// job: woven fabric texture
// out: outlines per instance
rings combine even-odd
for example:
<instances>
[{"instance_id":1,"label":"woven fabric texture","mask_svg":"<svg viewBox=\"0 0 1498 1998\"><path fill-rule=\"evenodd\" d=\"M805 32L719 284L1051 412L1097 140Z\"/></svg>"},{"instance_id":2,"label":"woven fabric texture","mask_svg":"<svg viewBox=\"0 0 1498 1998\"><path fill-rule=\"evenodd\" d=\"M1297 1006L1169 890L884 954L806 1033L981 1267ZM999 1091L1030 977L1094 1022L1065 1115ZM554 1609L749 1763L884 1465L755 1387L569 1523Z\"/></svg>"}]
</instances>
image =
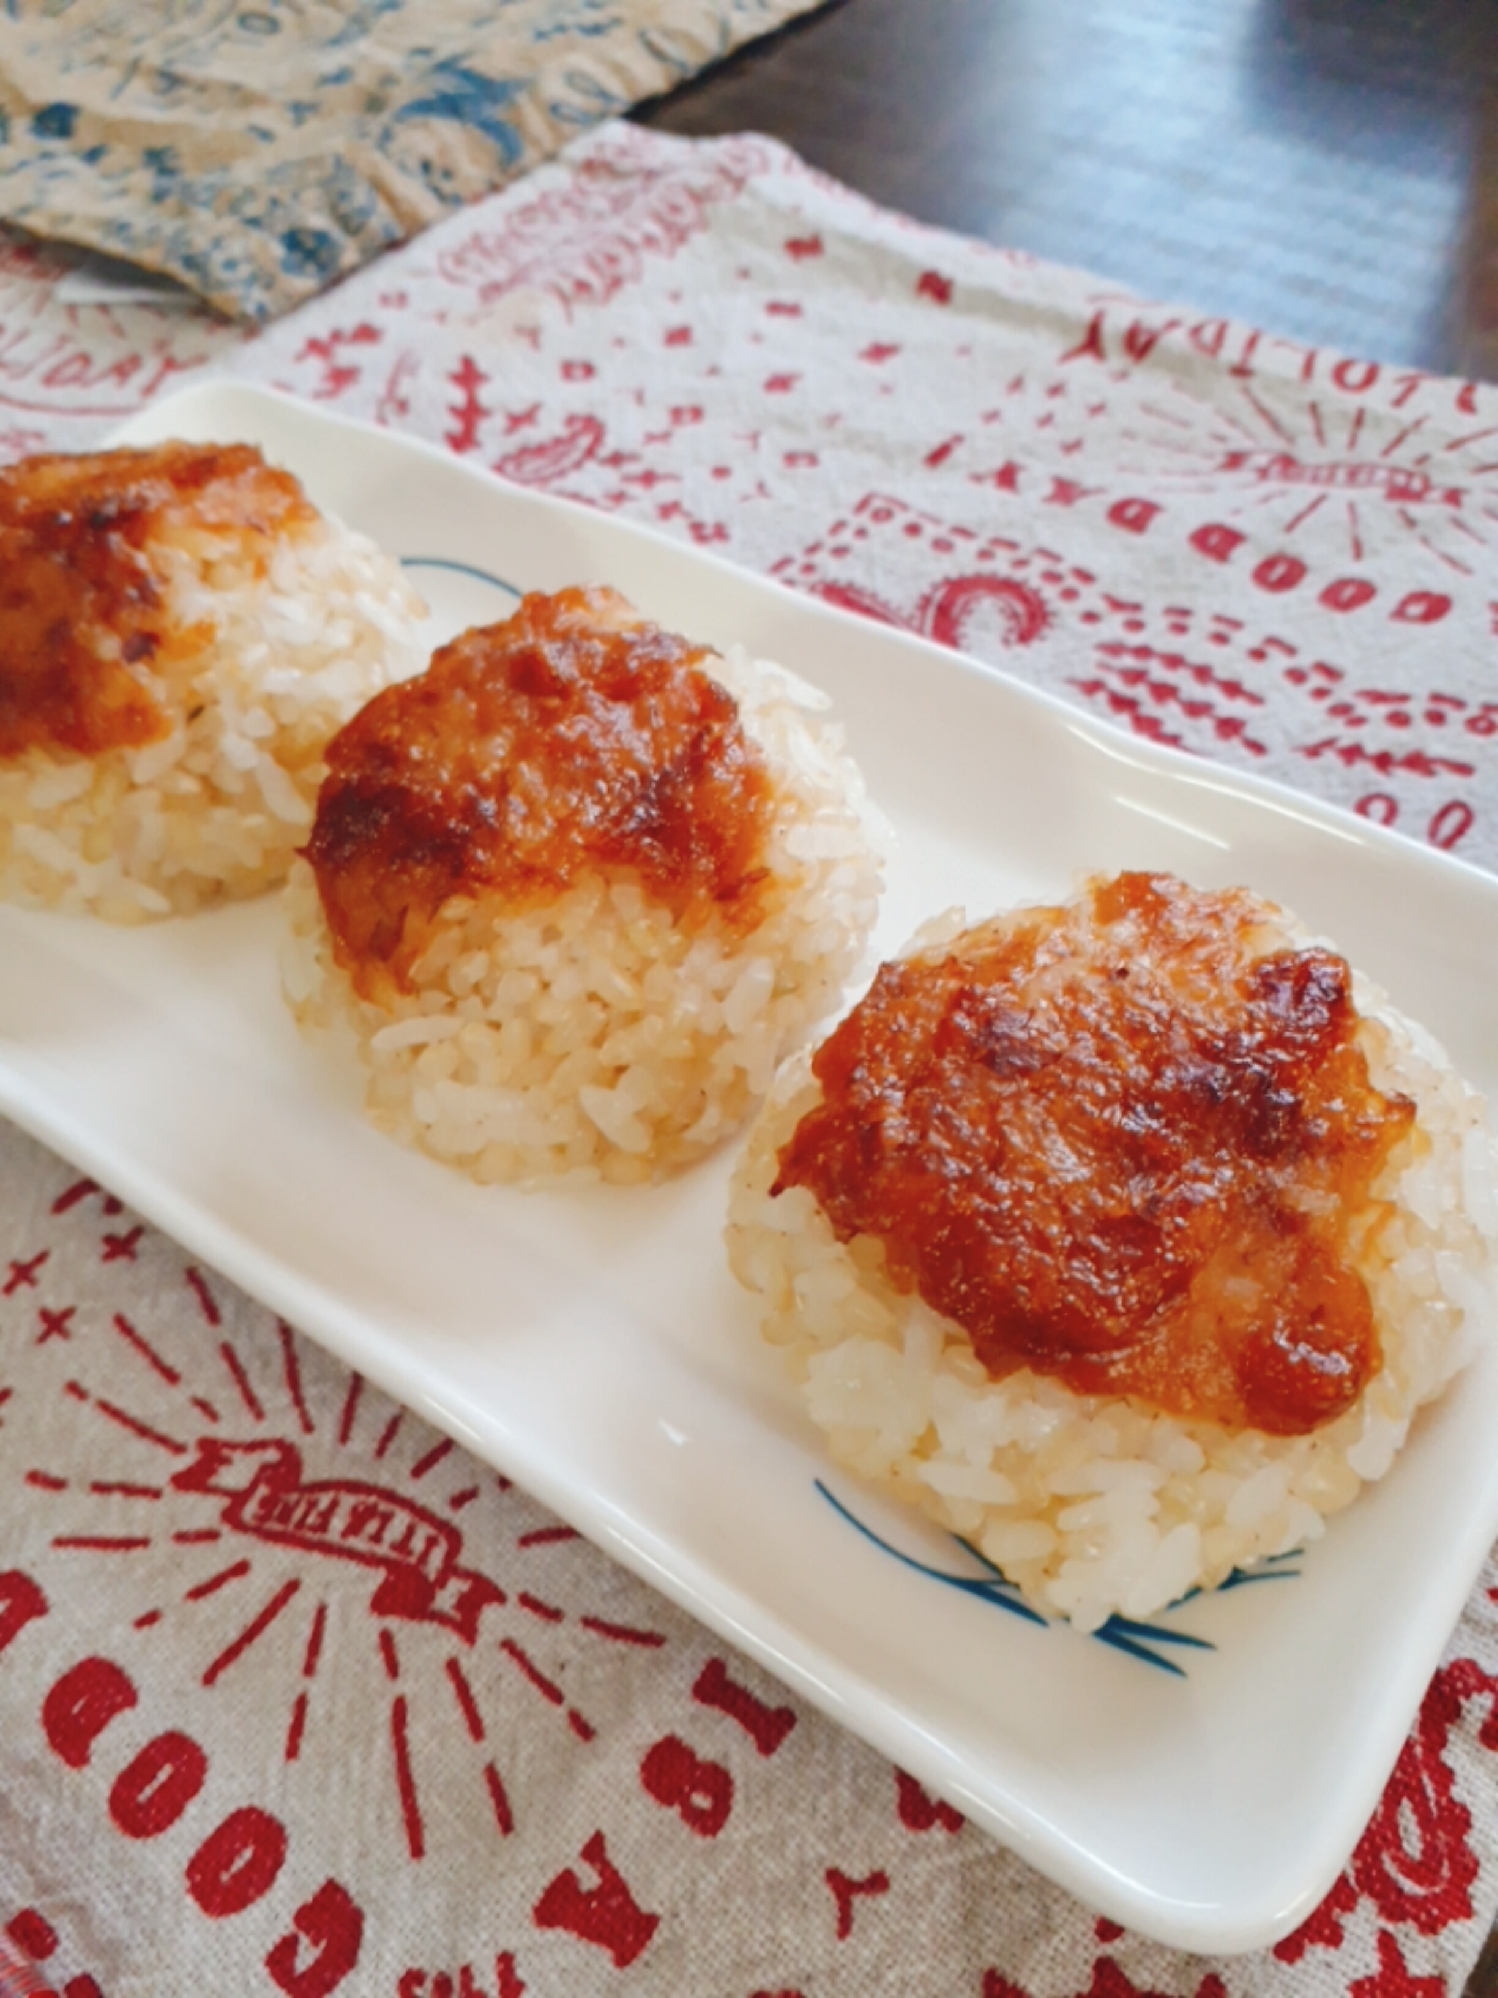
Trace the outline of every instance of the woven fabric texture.
<instances>
[{"instance_id":1,"label":"woven fabric texture","mask_svg":"<svg viewBox=\"0 0 1498 1998\"><path fill-rule=\"evenodd\" d=\"M1483 1571L1373 1820L1319 1912L1272 1951L1218 1962L1181 1956L1099 1919L465 1454L9 1126L0 1149L0 1980L90 1998L259 1990L423 1998L579 1998L616 1991L710 1998L1250 1998L1250 1994L1431 1998L1461 1989L1498 1905L1498 1569ZM1490 541L1498 524L1498 391L1386 369L1162 306L881 213L759 138L692 145L612 125L249 341L207 318L140 304L72 306L48 252L14 247L0 268L0 451L91 445L112 421L184 381L231 373L428 440L520 483L611 509L829 599L988 658L1095 716L1347 806L1489 867L1498 865L1498 698L1491 681ZM337 1534L357 1504L388 1513L386 1565L341 1558ZM442 1570L427 1614L396 1613L402 1559ZM266 1530L302 1505L300 1544Z\"/></svg>"}]
</instances>

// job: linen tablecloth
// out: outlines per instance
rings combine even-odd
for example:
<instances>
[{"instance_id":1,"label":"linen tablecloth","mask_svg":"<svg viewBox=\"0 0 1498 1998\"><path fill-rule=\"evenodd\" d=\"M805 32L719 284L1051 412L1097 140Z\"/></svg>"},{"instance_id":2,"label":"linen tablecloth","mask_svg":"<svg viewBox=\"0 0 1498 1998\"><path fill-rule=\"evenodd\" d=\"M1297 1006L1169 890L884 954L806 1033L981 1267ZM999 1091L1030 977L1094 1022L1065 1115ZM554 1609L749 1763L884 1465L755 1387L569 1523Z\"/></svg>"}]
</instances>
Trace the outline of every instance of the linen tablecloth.
<instances>
[{"instance_id":1,"label":"linen tablecloth","mask_svg":"<svg viewBox=\"0 0 1498 1998\"><path fill-rule=\"evenodd\" d=\"M1482 1574L1372 1823L1321 1910L1273 1951L1217 1962L1180 1956L1096 1918L461 1451L220 1280L70 1167L4 1127L0 1153L0 1989L128 1998L201 1991L479 1998L642 1992L709 1998L1107 1998L1349 1992L1355 1998L1430 1998L1461 1988L1498 1906L1498 1570ZM79 447L165 389L217 369L426 438L521 483L614 509L824 597L976 653L1129 730L1278 778L1490 867L1498 864L1498 690L1490 544L1498 522L1498 392L1311 349L917 226L873 208L758 137L691 145L611 125L251 340L198 315L138 304L79 303L78 274L47 253L13 245L0 268L0 451ZM310 1511L300 1547L257 1536L248 1487L388 1512L390 1561L376 1570L341 1559ZM432 1585L412 1611L413 1563Z\"/></svg>"}]
</instances>

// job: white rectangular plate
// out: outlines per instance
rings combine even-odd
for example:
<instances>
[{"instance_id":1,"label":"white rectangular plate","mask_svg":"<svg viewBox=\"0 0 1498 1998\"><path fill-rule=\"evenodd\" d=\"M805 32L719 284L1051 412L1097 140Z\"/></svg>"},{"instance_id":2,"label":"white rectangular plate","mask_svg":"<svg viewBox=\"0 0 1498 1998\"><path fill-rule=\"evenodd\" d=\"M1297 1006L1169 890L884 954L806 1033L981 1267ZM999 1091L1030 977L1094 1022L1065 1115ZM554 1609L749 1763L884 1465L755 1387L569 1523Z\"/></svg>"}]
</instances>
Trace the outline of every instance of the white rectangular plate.
<instances>
[{"instance_id":1,"label":"white rectangular plate","mask_svg":"<svg viewBox=\"0 0 1498 1998\"><path fill-rule=\"evenodd\" d=\"M599 1544L1096 1908L1164 1941L1198 1951L1241 1951L1271 1942L1306 1917L1357 1840L1498 1524L1498 1357L1490 1353L1423 1419L1397 1466L1280 1582L1194 1600L1155 1621L1207 1649L1147 1636L1136 1652L1028 1621L925 1573L977 1574L963 1550L833 1472L726 1269L721 1242L727 1156L652 1191L534 1194L484 1189L379 1137L293 1029L275 986L276 900L134 931L0 908L0 1107L261 1299L539 1496ZM1160 866L1207 884L1245 883L1293 907L1438 1034L1478 1087L1498 1085L1498 881L1289 793L1137 744L960 657L805 599L638 528L505 485L442 454L247 388L211 384L150 409L119 440L251 440L302 478L314 499L406 559L433 606L433 640L505 613L515 588L608 581L670 628L781 660L831 692L871 788L899 836L878 944L888 951L928 915L959 901L974 913L1066 892L1077 871Z\"/></svg>"}]
</instances>

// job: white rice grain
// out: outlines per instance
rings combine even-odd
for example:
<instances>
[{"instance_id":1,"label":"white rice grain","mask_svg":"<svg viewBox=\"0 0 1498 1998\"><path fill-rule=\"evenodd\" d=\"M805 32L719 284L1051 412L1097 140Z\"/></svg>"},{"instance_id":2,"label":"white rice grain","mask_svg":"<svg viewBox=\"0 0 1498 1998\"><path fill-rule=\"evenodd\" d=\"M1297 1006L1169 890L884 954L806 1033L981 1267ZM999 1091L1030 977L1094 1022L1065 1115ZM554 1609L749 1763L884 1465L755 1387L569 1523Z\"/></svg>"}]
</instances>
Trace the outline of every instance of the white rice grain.
<instances>
[{"instance_id":1,"label":"white rice grain","mask_svg":"<svg viewBox=\"0 0 1498 1998\"><path fill-rule=\"evenodd\" d=\"M734 1274L760 1299L763 1336L783 1350L810 1413L840 1463L976 1543L1039 1610L1093 1630L1114 1613L1145 1618L1188 1592L1314 1539L1325 1520L1391 1467L1417 1409L1438 1395L1481 1343L1498 1335L1498 1218L1492 1198L1494 1154L1482 1100L1465 1087L1430 1034L1411 1028L1374 987L1354 977L1361 1041L1375 1088L1413 1097L1418 1114L1371 1193L1395 1210L1362 1254L1382 1347L1382 1365L1353 1407L1322 1428L1295 1437L1239 1432L1158 1412L1122 1397L1084 1394L1024 1369L995 1382L977 1363L966 1331L887 1282L882 1244L864 1235L842 1244L808 1188L771 1198L780 1149L822 1094L804 1051L784 1064L734 1177L727 1237ZM962 921L929 924L911 949L950 941Z\"/></svg>"},{"instance_id":2,"label":"white rice grain","mask_svg":"<svg viewBox=\"0 0 1498 1998\"><path fill-rule=\"evenodd\" d=\"M373 1121L402 1141L461 1164L480 1180L560 1184L646 1181L698 1158L740 1127L770 1085L777 1063L838 1005L872 930L882 880L862 782L822 701L801 682L736 650L706 667L737 698L743 726L767 759L774 797L761 921L746 937L722 925L683 929L629 870L590 873L545 907L509 910L498 893L455 896L442 908L437 933L413 970L415 989L384 1004L361 999L337 962L311 867L298 859L287 884L289 935L282 956L282 987L303 1029L350 1048L366 1072L366 1105ZM436 1023L462 1015L462 1033Z\"/></svg>"},{"instance_id":3,"label":"white rice grain","mask_svg":"<svg viewBox=\"0 0 1498 1998\"><path fill-rule=\"evenodd\" d=\"M323 517L288 530L262 575L256 550L230 530L166 529L147 548L171 625L206 628L203 647L156 690L172 724L170 734L144 745L86 756L36 747L0 763L0 898L130 924L261 892L282 881L310 826L328 739L376 691L425 663L415 624L423 608L393 560L364 538Z\"/></svg>"}]
</instances>

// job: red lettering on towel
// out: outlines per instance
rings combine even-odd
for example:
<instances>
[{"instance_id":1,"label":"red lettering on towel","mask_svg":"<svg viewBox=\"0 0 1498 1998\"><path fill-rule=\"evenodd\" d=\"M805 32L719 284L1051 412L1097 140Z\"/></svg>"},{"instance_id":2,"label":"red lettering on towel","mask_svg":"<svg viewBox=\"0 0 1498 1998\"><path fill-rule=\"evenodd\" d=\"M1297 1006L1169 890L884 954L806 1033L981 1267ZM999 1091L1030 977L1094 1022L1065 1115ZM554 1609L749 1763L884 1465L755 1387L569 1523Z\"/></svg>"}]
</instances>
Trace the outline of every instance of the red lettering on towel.
<instances>
[{"instance_id":1,"label":"red lettering on towel","mask_svg":"<svg viewBox=\"0 0 1498 1998\"><path fill-rule=\"evenodd\" d=\"M624 1969L644 1952L659 1925L659 1915L642 1910L608 1856L603 1832L595 1832L582 1848L581 1861L598 1875L598 1886L587 1890L571 1868L552 1879L533 1909L533 1920L539 1928L563 1928L578 1938L608 1951L617 1968Z\"/></svg>"},{"instance_id":2,"label":"red lettering on towel","mask_svg":"<svg viewBox=\"0 0 1498 1998\"><path fill-rule=\"evenodd\" d=\"M673 1735L659 1740L646 1752L640 1767L641 1782L647 1793L663 1806L677 1810L686 1826L699 1836L711 1838L721 1832L730 1815L734 1790L731 1774L722 1764L699 1758L688 1744Z\"/></svg>"},{"instance_id":3,"label":"red lettering on towel","mask_svg":"<svg viewBox=\"0 0 1498 1998\"><path fill-rule=\"evenodd\" d=\"M266 1967L274 1984L290 1998L327 1998L357 1964L362 1940L364 1918L361 1910L342 1886L330 1878L294 1913L294 1932L283 1936L266 1956ZM313 1954L301 1961L301 1942L311 1943Z\"/></svg>"},{"instance_id":4,"label":"red lettering on towel","mask_svg":"<svg viewBox=\"0 0 1498 1998\"><path fill-rule=\"evenodd\" d=\"M844 1941L851 1935L853 1924L853 1902L858 1897L881 1896L889 1892L889 1878L883 1870L879 1870L861 1879L853 1879L834 1867L828 1867L824 1876L837 1904L837 1938Z\"/></svg>"},{"instance_id":5,"label":"red lettering on towel","mask_svg":"<svg viewBox=\"0 0 1498 1998\"><path fill-rule=\"evenodd\" d=\"M43 1729L54 1752L71 1768L80 1769L87 1765L94 1742L115 1717L139 1703L136 1689L122 1669L104 1657L89 1656L65 1672L44 1697L41 1714Z\"/></svg>"},{"instance_id":6,"label":"red lettering on towel","mask_svg":"<svg viewBox=\"0 0 1498 1998\"><path fill-rule=\"evenodd\" d=\"M21 1570L0 1572L0 1653L4 1652L27 1625L47 1614L49 1605L40 1587Z\"/></svg>"},{"instance_id":7,"label":"red lettering on towel","mask_svg":"<svg viewBox=\"0 0 1498 1998\"><path fill-rule=\"evenodd\" d=\"M965 1823L964 1817L952 1806L944 1801L932 1798L917 1781L903 1771L896 1768L897 1808L901 1823L913 1832L925 1832L939 1826L949 1834L955 1834Z\"/></svg>"},{"instance_id":8,"label":"red lettering on towel","mask_svg":"<svg viewBox=\"0 0 1498 1998\"><path fill-rule=\"evenodd\" d=\"M156 1736L134 1757L112 1785L108 1805L111 1818L121 1832L135 1840L157 1837L173 1826L200 1791L207 1776L207 1758L201 1747L190 1737L176 1730Z\"/></svg>"},{"instance_id":9,"label":"red lettering on towel","mask_svg":"<svg viewBox=\"0 0 1498 1998\"><path fill-rule=\"evenodd\" d=\"M704 1667L693 1687L693 1698L700 1704L723 1712L748 1732L760 1755L767 1757L775 1753L795 1727L797 1716L790 1707L771 1707L730 1676L722 1659L712 1658Z\"/></svg>"},{"instance_id":10,"label":"red lettering on towel","mask_svg":"<svg viewBox=\"0 0 1498 1998\"><path fill-rule=\"evenodd\" d=\"M235 1811L225 1818L198 1848L185 1868L188 1890L201 1911L214 1920L240 1913L268 1894L280 1872L287 1850L287 1833L278 1820L252 1805Z\"/></svg>"}]
</instances>

